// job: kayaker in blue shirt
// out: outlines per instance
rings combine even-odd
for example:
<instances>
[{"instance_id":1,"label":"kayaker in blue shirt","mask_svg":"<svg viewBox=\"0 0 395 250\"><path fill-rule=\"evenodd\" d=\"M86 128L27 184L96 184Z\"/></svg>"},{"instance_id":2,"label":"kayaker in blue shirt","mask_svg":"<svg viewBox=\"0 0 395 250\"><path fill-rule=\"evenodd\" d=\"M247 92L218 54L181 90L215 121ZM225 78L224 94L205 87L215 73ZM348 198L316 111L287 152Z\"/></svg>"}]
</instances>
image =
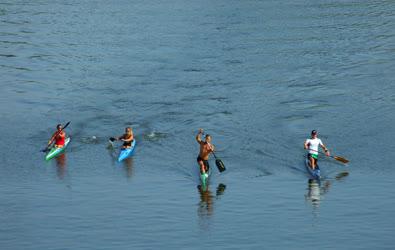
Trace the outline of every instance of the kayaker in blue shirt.
<instances>
[{"instance_id":1,"label":"kayaker in blue shirt","mask_svg":"<svg viewBox=\"0 0 395 250\"><path fill-rule=\"evenodd\" d=\"M310 165L312 169L316 169L315 168L318 158L318 146L321 146L324 150L326 155L330 157L330 153L326 146L322 143L321 139L317 138L318 134L316 130L313 130L311 133L311 138L306 140L304 143L304 149L309 150L308 153L308 157L310 161Z\"/></svg>"},{"instance_id":2,"label":"kayaker in blue shirt","mask_svg":"<svg viewBox=\"0 0 395 250\"><path fill-rule=\"evenodd\" d=\"M208 163L209 156L214 150L214 145L211 144L211 137L208 133L205 137L205 141L202 141L201 136L203 134L203 130L199 128L199 132L196 136L196 140L199 144L200 146L200 150L199 154L197 158L197 161L199 165L201 174L207 174L209 170L209 161Z\"/></svg>"},{"instance_id":3,"label":"kayaker in blue shirt","mask_svg":"<svg viewBox=\"0 0 395 250\"><path fill-rule=\"evenodd\" d=\"M113 139L118 140L120 140L124 142L122 147L125 148L130 148L132 143L134 139L133 132L131 127L127 127L126 129L125 127L125 134L121 135L123 136L113 138Z\"/></svg>"}]
</instances>

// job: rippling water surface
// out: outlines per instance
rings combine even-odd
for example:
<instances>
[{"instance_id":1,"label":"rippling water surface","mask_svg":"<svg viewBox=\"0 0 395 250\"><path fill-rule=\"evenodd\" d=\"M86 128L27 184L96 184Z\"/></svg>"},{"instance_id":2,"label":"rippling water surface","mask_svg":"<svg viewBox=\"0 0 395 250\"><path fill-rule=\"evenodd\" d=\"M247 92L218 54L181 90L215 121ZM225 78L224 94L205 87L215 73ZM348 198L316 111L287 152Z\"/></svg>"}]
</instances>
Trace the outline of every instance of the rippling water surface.
<instances>
[{"instance_id":1,"label":"rippling water surface","mask_svg":"<svg viewBox=\"0 0 395 250\"><path fill-rule=\"evenodd\" d=\"M0 136L0 225L0 249L208 249L392 249L394 244L394 154L395 54L394 23L395 3L390 1L79 1L4 1L0 3ZM196 158L198 148L193 138L200 126L210 133L227 170L220 174L215 168L208 190L198 190ZM312 129L316 129L333 154L346 157L351 162L345 166L330 159L319 158L324 179L320 185L309 181L304 169L302 143ZM65 154L46 163L40 152L57 123L72 121L67 131L72 141ZM116 149L108 148L108 138L122 133L125 126L132 126L136 134L137 146L134 157L122 163L115 163Z\"/></svg>"}]
</instances>

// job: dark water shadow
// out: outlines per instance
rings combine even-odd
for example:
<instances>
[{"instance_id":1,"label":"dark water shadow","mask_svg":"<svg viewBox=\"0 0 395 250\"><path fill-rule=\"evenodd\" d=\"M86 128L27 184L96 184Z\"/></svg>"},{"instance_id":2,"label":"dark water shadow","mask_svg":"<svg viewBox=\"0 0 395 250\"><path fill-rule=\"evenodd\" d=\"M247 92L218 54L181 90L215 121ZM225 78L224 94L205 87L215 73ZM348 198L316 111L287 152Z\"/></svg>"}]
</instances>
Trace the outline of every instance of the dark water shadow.
<instances>
[{"instance_id":1,"label":"dark water shadow","mask_svg":"<svg viewBox=\"0 0 395 250\"><path fill-rule=\"evenodd\" d=\"M343 172L342 172L336 175L335 178L337 181L341 181L345 179L344 178L348 176L350 174L346 171L345 171Z\"/></svg>"},{"instance_id":2,"label":"dark water shadow","mask_svg":"<svg viewBox=\"0 0 395 250\"><path fill-rule=\"evenodd\" d=\"M307 186L307 192L305 196L306 201L310 201L314 209L318 209L320 205L321 200L322 200L324 195L328 192L331 185L331 182L328 180L322 181L314 179L308 179Z\"/></svg>"},{"instance_id":3,"label":"dark water shadow","mask_svg":"<svg viewBox=\"0 0 395 250\"><path fill-rule=\"evenodd\" d=\"M54 161L55 159L56 169L56 173L59 180L65 183L67 188L70 189L72 188L71 181L68 175L67 166L67 155L65 152L53 159Z\"/></svg>"},{"instance_id":4,"label":"dark water shadow","mask_svg":"<svg viewBox=\"0 0 395 250\"><path fill-rule=\"evenodd\" d=\"M133 157L130 157L126 159L123 162L123 163L126 175L126 176L129 180L133 175L134 171L133 170L133 163L134 165L133 160L134 162Z\"/></svg>"},{"instance_id":5,"label":"dark water shadow","mask_svg":"<svg viewBox=\"0 0 395 250\"><path fill-rule=\"evenodd\" d=\"M55 158L57 170L57 175L60 180L63 180L65 177L67 173L67 161L66 154L64 153Z\"/></svg>"},{"instance_id":6,"label":"dark water shadow","mask_svg":"<svg viewBox=\"0 0 395 250\"><path fill-rule=\"evenodd\" d=\"M200 198L199 196L200 200L198 206L198 214L199 218L205 218L211 216L213 213L213 198L214 196L208 187L202 187L200 184L198 187Z\"/></svg>"},{"instance_id":7,"label":"dark water shadow","mask_svg":"<svg viewBox=\"0 0 395 250\"><path fill-rule=\"evenodd\" d=\"M110 157L112 163L114 166L117 161L117 149L116 151L114 145L110 142L109 141L106 147L108 153Z\"/></svg>"},{"instance_id":8,"label":"dark water shadow","mask_svg":"<svg viewBox=\"0 0 395 250\"><path fill-rule=\"evenodd\" d=\"M336 175L334 179L330 179L330 178L318 180L312 179L308 179L307 186L307 192L305 195L305 200L310 202L313 208L313 213L315 216L318 215L318 211L320 204L322 201L324 197L324 195L328 193L332 185L337 182L343 181L349 174L349 173L345 171Z\"/></svg>"},{"instance_id":9,"label":"dark water shadow","mask_svg":"<svg viewBox=\"0 0 395 250\"><path fill-rule=\"evenodd\" d=\"M127 179L131 179L134 173L133 169L134 161L133 156L125 159L121 162L118 162L118 158L119 150L121 149L116 149L113 144L109 142L106 148L111 160L113 166L121 164L122 165L123 165Z\"/></svg>"},{"instance_id":10,"label":"dark water shadow","mask_svg":"<svg viewBox=\"0 0 395 250\"><path fill-rule=\"evenodd\" d=\"M210 223L210 219L214 212L214 206L215 202L214 201L219 199L219 197L223 195L225 191L226 187L226 185L222 183L219 183L216 189L215 196L213 193L210 189L210 188L209 184L207 187L203 187L200 185L197 186L199 194L199 201L197 210L197 214L199 218L199 223L200 227L204 230L208 230Z\"/></svg>"}]
</instances>

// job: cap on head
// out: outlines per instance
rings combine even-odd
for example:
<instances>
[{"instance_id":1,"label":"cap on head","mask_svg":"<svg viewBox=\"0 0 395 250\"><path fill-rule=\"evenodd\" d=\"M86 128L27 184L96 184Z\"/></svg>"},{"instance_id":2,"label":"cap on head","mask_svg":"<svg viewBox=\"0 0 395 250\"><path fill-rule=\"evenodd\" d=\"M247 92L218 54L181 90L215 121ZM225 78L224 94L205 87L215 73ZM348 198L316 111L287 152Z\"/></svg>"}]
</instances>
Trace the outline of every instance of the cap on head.
<instances>
[{"instance_id":1,"label":"cap on head","mask_svg":"<svg viewBox=\"0 0 395 250\"><path fill-rule=\"evenodd\" d=\"M317 131L316 130L312 130L311 133L313 135L317 135Z\"/></svg>"},{"instance_id":2,"label":"cap on head","mask_svg":"<svg viewBox=\"0 0 395 250\"><path fill-rule=\"evenodd\" d=\"M63 128L62 127L62 125L61 124L57 124L56 128L59 129Z\"/></svg>"}]
</instances>

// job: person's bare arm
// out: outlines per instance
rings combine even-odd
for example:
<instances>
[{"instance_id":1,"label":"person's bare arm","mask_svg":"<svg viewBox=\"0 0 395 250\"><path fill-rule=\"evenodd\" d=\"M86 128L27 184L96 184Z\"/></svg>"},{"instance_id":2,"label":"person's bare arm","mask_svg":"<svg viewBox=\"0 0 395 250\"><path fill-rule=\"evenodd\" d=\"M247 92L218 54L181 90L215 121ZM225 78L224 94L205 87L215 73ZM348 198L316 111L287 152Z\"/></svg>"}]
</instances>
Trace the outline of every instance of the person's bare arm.
<instances>
[{"instance_id":1,"label":"person's bare arm","mask_svg":"<svg viewBox=\"0 0 395 250\"><path fill-rule=\"evenodd\" d=\"M56 131L52 136L50 140L48 142L48 146L49 146L53 143L57 136L59 136L63 138L65 137L65 135L63 131L60 132Z\"/></svg>"},{"instance_id":2,"label":"person's bare arm","mask_svg":"<svg viewBox=\"0 0 395 250\"><path fill-rule=\"evenodd\" d=\"M48 147L51 145L54 140L56 135L57 135L57 132L55 132L52 136L48 142Z\"/></svg>"},{"instance_id":3,"label":"person's bare arm","mask_svg":"<svg viewBox=\"0 0 395 250\"><path fill-rule=\"evenodd\" d=\"M134 137L133 134L133 132L129 138L122 138L121 140L125 142L129 142L133 141Z\"/></svg>"},{"instance_id":4,"label":"person's bare arm","mask_svg":"<svg viewBox=\"0 0 395 250\"><path fill-rule=\"evenodd\" d=\"M326 146L321 142L321 144L320 145L325 152L325 153L328 157L330 154L330 153Z\"/></svg>"},{"instance_id":5,"label":"person's bare arm","mask_svg":"<svg viewBox=\"0 0 395 250\"><path fill-rule=\"evenodd\" d=\"M307 142L307 139L304 143L304 149L308 149L308 145L309 146Z\"/></svg>"},{"instance_id":6,"label":"person's bare arm","mask_svg":"<svg viewBox=\"0 0 395 250\"><path fill-rule=\"evenodd\" d=\"M196 138L196 141L200 144L202 144L201 136L203 133L203 129L199 129L199 131L195 138Z\"/></svg>"},{"instance_id":7,"label":"person's bare arm","mask_svg":"<svg viewBox=\"0 0 395 250\"><path fill-rule=\"evenodd\" d=\"M216 151L215 150L215 147L212 143L210 146L211 153L212 152Z\"/></svg>"}]
</instances>

